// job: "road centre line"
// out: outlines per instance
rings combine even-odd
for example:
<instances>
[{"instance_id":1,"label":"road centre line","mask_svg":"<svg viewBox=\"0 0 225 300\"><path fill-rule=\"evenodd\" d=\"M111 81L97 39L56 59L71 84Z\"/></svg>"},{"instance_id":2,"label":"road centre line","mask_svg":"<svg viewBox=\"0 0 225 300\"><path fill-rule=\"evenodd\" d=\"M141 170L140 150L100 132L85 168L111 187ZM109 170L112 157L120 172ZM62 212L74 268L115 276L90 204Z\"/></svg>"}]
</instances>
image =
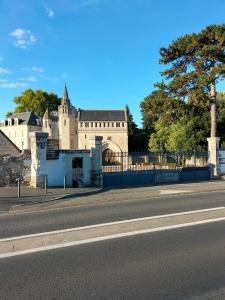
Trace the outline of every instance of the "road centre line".
<instances>
[{"instance_id":1,"label":"road centre line","mask_svg":"<svg viewBox=\"0 0 225 300\"><path fill-rule=\"evenodd\" d=\"M0 254L0 259L27 254L32 254L32 253L45 251L75 246L91 243L108 240L113 239L126 237L144 234L175 229L193 226L210 223L213 223L221 221L225 221L225 216L220 218L209 219L199 221L195 221L193 222L180 224L160 227L129 232L123 233L114 234L101 237L92 238L83 240L53 245L30 249L21 251L17 251Z\"/></svg>"},{"instance_id":2,"label":"road centre line","mask_svg":"<svg viewBox=\"0 0 225 300\"><path fill-rule=\"evenodd\" d=\"M89 225L81 227L72 228L60 230L45 232L38 233L34 234L18 236L9 238L0 239L0 242L8 241L12 241L20 239L24 239L29 238L42 236L51 234L66 233L72 231L76 231L85 229L89 229L93 228L102 227L113 225L123 224L131 222L136 222L150 220L170 217L179 216L190 214L201 213L219 210L225 209L225 207L217 207L215 208L205 209L190 211L188 211L177 213L160 215L148 217L138 218L134 219L130 219L119 221L110 222L106 223L102 223L93 225Z\"/></svg>"}]
</instances>

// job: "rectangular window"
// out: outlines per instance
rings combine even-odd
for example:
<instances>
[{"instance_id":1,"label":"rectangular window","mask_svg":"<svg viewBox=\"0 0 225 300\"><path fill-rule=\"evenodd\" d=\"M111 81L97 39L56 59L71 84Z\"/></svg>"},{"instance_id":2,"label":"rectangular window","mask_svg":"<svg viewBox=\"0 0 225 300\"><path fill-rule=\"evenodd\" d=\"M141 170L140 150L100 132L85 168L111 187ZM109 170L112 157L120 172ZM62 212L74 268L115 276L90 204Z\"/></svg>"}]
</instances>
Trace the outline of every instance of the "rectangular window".
<instances>
[{"instance_id":1,"label":"rectangular window","mask_svg":"<svg viewBox=\"0 0 225 300\"><path fill-rule=\"evenodd\" d=\"M107 127L110 127L110 123L106 124L109 126Z\"/></svg>"},{"instance_id":2,"label":"rectangular window","mask_svg":"<svg viewBox=\"0 0 225 300\"><path fill-rule=\"evenodd\" d=\"M114 127L114 123L113 122L111 123L112 127Z\"/></svg>"},{"instance_id":3,"label":"rectangular window","mask_svg":"<svg viewBox=\"0 0 225 300\"><path fill-rule=\"evenodd\" d=\"M103 127L106 127L106 123L103 123Z\"/></svg>"},{"instance_id":4,"label":"rectangular window","mask_svg":"<svg viewBox=\"0 0 225 300\"><path fill-rule=\"evenodd\" d=\"M103 124L99 123L99 127L103 126L101 125Z\"/></svg>"},{"instance_id":5,"label":"rectangular window","mask_svg":"<svg viewBox=\"0 0 225 300\"><path fill-rule=\"evenodd\" d=\"M64 126L66 126L66 120L64 120Z\"/></svg>"},{"instance_id":6,"label":"rectangular window","mask_svg":"<svg viewBox=\"0 0 225 300\"><path fill-rule=\"evenodd\" d=\"M97 123L95 123L95 127L97 127Z\"/></svg>"},{"instance_id":7,"label":"rectangular window","mask_svg":"<svg viewBox=\"0 0 225 300\"><path fill-rule=\"evenodd\" d=\"M85 122L85 126L86 128L89 127L89 123L87 122Z\"/></svg>"},{"instance_id":8,"label":"rectangular window","mask_svg":"<svg viewBox=\"0 0 225 300\"><path fill-rule=\"evenodd\" d=\"M122 123L122 127L125 127L125 125L123 121Z\"/></svg>"},{"instance_id":9,"label":"rectangular window","mask_svg":"<svg viewBox=\"0 0 225 300\"><path fill-rule=\"evenodd\" d=\"M120 127L120 123L118 121L116 124L116 127Z\"/></svg>"},{"instance_id":10,"label":"rectangular window","mask_svg":"<svg viewBox=\"0 0 225 300\"><path fill-rule=\"evenodd\" d=\"M91 127L93 127L93 122L91 122Z\"/></svg>"}]
</instances>

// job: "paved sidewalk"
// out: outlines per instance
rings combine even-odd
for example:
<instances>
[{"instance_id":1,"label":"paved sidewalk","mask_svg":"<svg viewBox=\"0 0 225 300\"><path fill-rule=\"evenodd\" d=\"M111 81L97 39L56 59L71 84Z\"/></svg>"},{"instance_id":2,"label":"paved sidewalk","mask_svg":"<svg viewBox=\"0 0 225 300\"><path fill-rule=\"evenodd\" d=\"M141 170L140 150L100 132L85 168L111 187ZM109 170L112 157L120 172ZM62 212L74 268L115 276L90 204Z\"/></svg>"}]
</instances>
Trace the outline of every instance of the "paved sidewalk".
<instances>
[{"instance_id":1,"label":"paved sidewalk","mask_svg":"<svg viewBox=\"0 0 225 300\"><path fill-rule=\"evenodd\" d=\"M17 199L17 187L0 187L0 215L9 211L10 207L17 205L34 204L34 203L50 201L54 199L60 199L66 197L72 198L79 194L80 195L86 195L93 194L99 191L99 188L69 188L65 190L62 188L49 188L47 191L47 195L45 195L45 190L40 188L35 189L30 187L21 187L21 198Z\"/></svg>"},{"instance_id":2,"label":"paved sidewalk","mask_svg":"<svg viewBox=\"0 0 225 300\"><path fill-rule=\"evenodd\" d=\"M22 211L29 211L45 209L57 208L61 208L79 205L85 205L98 204L107 202L126 201L141 199L148 199L170 195L176 195L192 193L198 193L215 191L225 191L225 181L222 180L218 181L212 181L196 183L179 184L171 185L166 185L146 187L133 187L121 189L90 189L75 189L78 191L74 194L70 194L64 195L64 199L49 201L33 205L11 207L10 212ZM27 203L30 201L28 199Z\"/></svg>"}]
</instances>

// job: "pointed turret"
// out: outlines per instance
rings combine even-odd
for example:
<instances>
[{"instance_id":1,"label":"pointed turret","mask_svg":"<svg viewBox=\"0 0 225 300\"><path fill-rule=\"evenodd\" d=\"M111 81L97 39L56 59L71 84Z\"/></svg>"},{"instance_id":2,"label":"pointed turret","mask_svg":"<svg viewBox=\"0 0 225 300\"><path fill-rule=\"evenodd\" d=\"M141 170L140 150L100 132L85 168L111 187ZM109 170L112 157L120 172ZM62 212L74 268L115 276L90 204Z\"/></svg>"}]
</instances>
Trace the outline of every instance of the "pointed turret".
<instances>
[{"instance_id":1,"label":"pointed turret","mask_svg":"<svg viewBox=\"0 0 225 300\"><path fill-rule=\"evenodd\" d=\"M43 119L49 119L49 114L50 116L49 110L48 106L43 116Z\"/></svg>"},{"instance_id":2,"label":"pointed turret","mask_svg":"<svg viewBox=\"0 0 225 300\"><path fill-rule=\"evenodd\" d=\"M64 93L62 101L62 105L68 105L69 107L70 103L70 102L69 98L66 84L65 83L64 92Z\"/></svg>"}]
</instances>

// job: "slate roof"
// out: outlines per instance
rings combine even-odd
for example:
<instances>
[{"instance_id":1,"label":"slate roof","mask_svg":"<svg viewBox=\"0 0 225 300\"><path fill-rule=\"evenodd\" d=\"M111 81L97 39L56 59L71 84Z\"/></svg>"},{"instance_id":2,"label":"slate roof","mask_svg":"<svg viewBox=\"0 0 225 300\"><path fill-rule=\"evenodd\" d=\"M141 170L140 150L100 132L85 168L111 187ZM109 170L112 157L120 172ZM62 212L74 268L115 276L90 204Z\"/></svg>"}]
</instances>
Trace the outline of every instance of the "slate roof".
<instances>
[{"instance_id":1,"label":"slate roof","mask_svg":"<svg viewBox=\"0 0 225 300\"><path fill-rule=\"evenodd\" d=\"M29 112L23 112L19 113L14 113L8 118L11 119L17 119L21 120L20 123L20 124L25 125L37 126L37 120L36 122L37 117L33 114L35 113Z\"/></svg>"},{"instance_id":2,"label":"slate roof","mask_svg":"<svg viewBox=\"0 0 225 300\"><path fill-rule=\"evenodd\" d=\"M124 110L80 110L79 115L79 121L126 121L126 117L125 112Z\"/></svg>"},{"instance_id":3,"label":"slate roof","mask_svg":"<svg viewBox=\"0 0 225 300\"><path fill-rule=\"evenodd\" d=\"M0 151L0 156L4 155L19 156L21 154L21 150L7 137L0 129L0 146L1 144Z\"/></svg>"}]
</instances>

